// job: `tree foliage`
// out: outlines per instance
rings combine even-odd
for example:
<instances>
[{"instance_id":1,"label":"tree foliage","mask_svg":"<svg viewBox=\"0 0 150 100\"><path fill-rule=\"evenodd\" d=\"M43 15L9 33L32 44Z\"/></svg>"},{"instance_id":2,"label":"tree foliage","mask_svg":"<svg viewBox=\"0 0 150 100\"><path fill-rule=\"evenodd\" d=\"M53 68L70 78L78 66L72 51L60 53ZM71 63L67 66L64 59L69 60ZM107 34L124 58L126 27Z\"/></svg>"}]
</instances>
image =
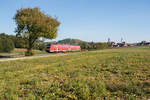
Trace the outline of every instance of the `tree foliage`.
<instances>
[{"instance_id":1,"label":"tree foliage","mask_svg":"<svg viewBox=\"0 0 150 100\"><path fill-rule=\"evenodd\" d=\"M11 52L14 48L14 44L12 40L8 38L0 37L0 52Z\"/></svg>"},{"instance_id":2,"label":"tree foliage","mask_svg":"<svg viewBox=\"0 0 150 100\"><path fill-rule=\"evenodd\" d=\"M25 43L25 39L21 37L17 37L14 35L9 35L4 33L0 33L0 38L7 38L11 40L14 44L15 48L25 48L26 47Z\"/></svg>"},{"instance_id":3,"label":"tree foliage","mask_svg":"<svg viewBox=\"0 0 150 100\"><path fill-rule=\"evenodd\" d=\"M46 48L46 44L43 42L41 42L37 41L34 46L33 49L40 50L40 51L44 51Z\"/></svg>"},{"instance_id":4,"label":"tree foliage","mask_svg":"<svg viewBox=\"0 0 150 100\"><path fill-rule=\"evenodd\" d=\"M58 27L60 24L57 20L57 18L52 18L51 16L47 15L42 12L41 12L39 8L25 8L23 9L24 8L17 10L17 12L14 18L15 21L17 25L16 32L18 37L19 36L25 38L27 41L27 52L31 52L29 53L33 52L31 51L34 45L35 41L41 37L47 38L48 39L52 39L56 38L57 34Z\"/></svg>"}]
</instances>

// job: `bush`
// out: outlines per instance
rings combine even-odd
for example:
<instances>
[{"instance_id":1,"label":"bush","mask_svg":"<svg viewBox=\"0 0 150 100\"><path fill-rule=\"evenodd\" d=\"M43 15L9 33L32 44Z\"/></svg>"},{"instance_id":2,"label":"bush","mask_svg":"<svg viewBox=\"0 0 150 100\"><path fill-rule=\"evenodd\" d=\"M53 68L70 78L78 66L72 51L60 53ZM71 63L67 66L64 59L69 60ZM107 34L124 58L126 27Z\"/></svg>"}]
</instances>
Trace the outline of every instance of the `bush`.
<instances>
[{"instance_id":1,"label":"bush","mask_svg":"<svg viewBox=\"0 0 150 100\"><path fill-rule=\"evenodd\" d=\"M13 50L14 48L14 44L12 40L7 38L0 38L0 52L9 52Z\"/></svg>"},{"instance_id":2,"label":"bush","mask_svg":"<svg viewBox=\"0 0 150 100\"><path fill-rule=\"evenodd\" d=\"M4 33L0 33L0 38L3 39L11 39L13 43L15 48L25 48L26 47L25 43L26 45L26 40L23 38L12 35L9 35Z\"/></svg>"},{"instance_id":3,"label":"bush","mask_svg":"<svg viewBox=\"0 0 150 100\"><path fill-rule=\"evenodd\" d=\"M17 37L13 36L12 39L14 43L15 48L25 48L27 46L25 45L26 43L25 39L21 38L22 37Z\"/></svg>"},{"instance_id":4,"label":"bush","mask_svg":"<svg viewBox=\"0 0 150 100\"><path fill-rule=\"evenodd\" d=\"M44 51L46 48L45 44L43 43L35 43L33 49L40 50L40 51Z\"/></svg>"},{"instance_id":5,"label":"bush","mask_svg":"<svg viewBox=\"0 0 150 100\"><path fill-rule=\"evenodd\" d=\"M38 49L42 51L43 51L47 48L46 47L44 43L41 44L40 43Z\"/></svg>"},{"instance_id":6,"label":"bush","mask_svg":"<svg viewBox=\"0 0 150 100\"><path fill-rule=\"evenodd\" d=\"M87 42L82 42L79 44L82 50L84 50L88 49L89 45Z\"/></svg>"},{"instance_id":7,"label":"bush","mask_svg":"<svg viewBox=\"0 0 150 100\"><path fill-rule=\"evenodd\" d=\"M97 50L104 49L108 48L108 44L106 43L101 43L89 42L90 43L86 42L83 42L78 45L80 45L82 50Z\"/></svg>"},{"instance_id":8,"label":"bush","mask_svg":"<svg viewBox=\"0 0 150 100\"><path fill-rule=\"evenodd\" d=\"M95 50L96 49L104 49L108 48L108 44L106 43L97 43L95 44L96 46Z\"/></svg>"},{"instance_id":9,"label":"bush","mask_svg":"<svg viewBox=\"0 0 150 100\"><path fill-rule=\"evenodd\" d=\"M25 54L25 56L33 56L35 54L31 51L26 51Z\"/></svg>"}]
</instances>

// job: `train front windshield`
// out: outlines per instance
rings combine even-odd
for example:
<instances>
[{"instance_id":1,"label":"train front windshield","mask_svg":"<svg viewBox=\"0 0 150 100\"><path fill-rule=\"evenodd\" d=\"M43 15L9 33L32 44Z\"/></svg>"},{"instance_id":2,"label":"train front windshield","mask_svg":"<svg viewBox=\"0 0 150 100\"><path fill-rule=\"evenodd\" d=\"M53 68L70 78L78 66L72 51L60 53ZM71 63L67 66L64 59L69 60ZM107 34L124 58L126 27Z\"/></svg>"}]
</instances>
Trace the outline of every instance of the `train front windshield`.
<instances>
[{"instance_id":1,"label":"train front windshield","mask_svg":"<svg viewBox=\"0 0 150 100\"><path fill-rule=\"evenodd\" d=\"M46 49L49 49L50 48L50 44L49 43L46 47Z\"/></svg>"}]
</instances>

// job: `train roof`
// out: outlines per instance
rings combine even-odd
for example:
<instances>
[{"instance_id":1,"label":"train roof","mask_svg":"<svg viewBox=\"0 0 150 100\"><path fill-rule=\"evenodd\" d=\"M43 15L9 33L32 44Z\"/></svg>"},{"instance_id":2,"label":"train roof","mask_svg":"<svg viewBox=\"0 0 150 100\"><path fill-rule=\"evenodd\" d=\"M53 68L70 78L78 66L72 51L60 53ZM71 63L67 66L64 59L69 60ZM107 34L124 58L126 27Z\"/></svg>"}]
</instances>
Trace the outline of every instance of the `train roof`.
<instances>
[{"instance_id":1,"label":"train roof","mask_svg":"<svg viewBox=\"0 0 150 100\"><path fill-rule=\"evenodd\" d=\"M51 44L49 45L61 46L81 46L79 45L75 45L63 44Z\"/></svg>"}]
</instances>

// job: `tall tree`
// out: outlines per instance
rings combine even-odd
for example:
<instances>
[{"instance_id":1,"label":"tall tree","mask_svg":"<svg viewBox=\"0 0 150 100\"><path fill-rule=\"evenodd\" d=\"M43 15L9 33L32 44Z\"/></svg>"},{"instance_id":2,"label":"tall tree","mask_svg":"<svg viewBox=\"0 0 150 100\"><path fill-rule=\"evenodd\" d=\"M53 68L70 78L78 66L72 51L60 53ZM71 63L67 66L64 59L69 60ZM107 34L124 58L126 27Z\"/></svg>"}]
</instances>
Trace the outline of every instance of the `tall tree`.
<instances>
[{"instance_id":1,"label":"tall tree","mask_svg":"<svg viewBox=\"0 0 150 100\"><path fill-rule=\"evenodd\" d=\"M18 37L19 36L20 36L26 39L27 41L27 50L26 54L28 55L32 55L32 49L35 42L37 40L42 37L48 39L52 39L56 38L57 34L58 26L59 28L60 22L56 19L58 18L53 18L50 16L41 12L39 8L22 8L16 11L18 12L16 13L14 19L17 25L17 27L15 31L16 31Z\"/></svg>"}]
</instances>

